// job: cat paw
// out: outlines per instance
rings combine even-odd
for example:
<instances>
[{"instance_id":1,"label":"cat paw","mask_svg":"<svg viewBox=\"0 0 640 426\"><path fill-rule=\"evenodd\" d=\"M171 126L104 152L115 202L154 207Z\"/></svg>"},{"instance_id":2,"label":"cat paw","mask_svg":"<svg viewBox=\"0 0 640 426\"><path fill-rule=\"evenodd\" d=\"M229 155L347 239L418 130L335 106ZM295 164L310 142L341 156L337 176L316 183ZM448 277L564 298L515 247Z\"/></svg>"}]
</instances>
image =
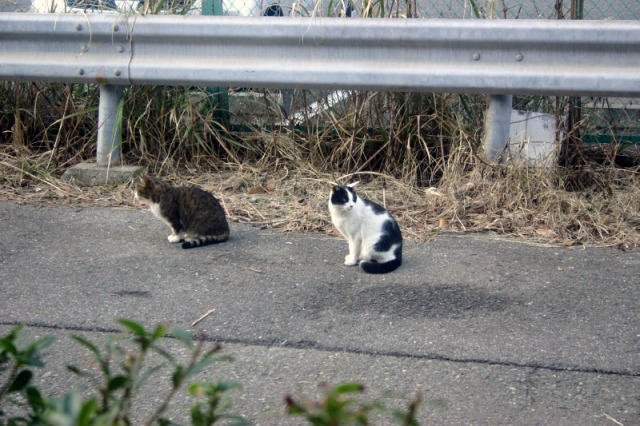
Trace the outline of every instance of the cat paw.
<instances>
[{"instance_id":1,"label":"cat paw","mask_svg":"<svg viewBox=\"0 0 640 426\"><path fill-rule=\"evenodd\" d=\"M179 235L170 235L167 237L169 242L173 243L177 243L181 241L181 239Z\"/></svg>"},{"instance_id":2,"label":"cat paw","mask_svg":"<svg viewBox=\"0 0 640 426\"><path fill-rule=\"evenodd\" d=\"M345 257L345 260L344 264L348 266L354 266L358 264L358 260L348 255L348 256Z\"/></svg>"}]
</instances>

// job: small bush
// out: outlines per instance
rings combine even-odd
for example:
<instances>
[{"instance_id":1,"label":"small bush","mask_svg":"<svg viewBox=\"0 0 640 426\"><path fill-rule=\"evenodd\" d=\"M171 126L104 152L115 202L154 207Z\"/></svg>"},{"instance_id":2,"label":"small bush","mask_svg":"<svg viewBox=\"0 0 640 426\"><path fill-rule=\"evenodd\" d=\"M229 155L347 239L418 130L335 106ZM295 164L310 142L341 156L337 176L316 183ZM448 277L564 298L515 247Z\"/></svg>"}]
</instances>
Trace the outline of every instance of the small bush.
<instances>
[{"instance_id":1,"label":"small bush","mask_svg":"<svg viewBox=\"0 0 640 426\"><path fill-rule=\"evenodd\" d=\"M108 339L103 350L82 336L72 335L73 340L90 351L99 369L98 377L75 366L66 367L71 373L92 380L96 385L93 395L83 396L79 391L70 391L59 397L44 397L38 388L32 384L33 372L31 368L44 366L40 351L55 341L50 336L22 344L20 336L21 326L16 327L0 340L0 425L37 425L70 426L132 425L132 413L146 416L143 425L164 425L175 424L163 416L176 392L188 383L189 379L219 362L232 361L231 357L220 354L221 346L217 344L206 350L204 339L193 339L185 330L173 329L167 334L167 329L160 324L150 331L139 323L121 318L118 322L126 331ZM390 414L399 425L417 425L416 414L420 398L410 402L406 410L390 410L379 402L365 403L354 397L363 393L363 387L355 383L346 383L327 390L322 401L312 402L305 399L298 403L292 396L286 396L287 415L304 417L312 425L335 425L368 424L368 418L373 414ZM230 412L231 404L226 392L241 385L231 380L211 383L195 382L188 385L189 394L200 400L189 409L191 424L195 426L211 425L220 421L232 425L250 425L246 419ZM167 365L151 365L148 356L152 353L158 354L167 364L172 373L168 389L158 389L154 394L161 396L159 404L148 413L141 413L136 404L136 396L153 375L167 369ZM168 335L176 339L190 352L186 363L182 363L159 344ZM3 418L11 405L11 417Z\"/></svg>"}]
</instances>

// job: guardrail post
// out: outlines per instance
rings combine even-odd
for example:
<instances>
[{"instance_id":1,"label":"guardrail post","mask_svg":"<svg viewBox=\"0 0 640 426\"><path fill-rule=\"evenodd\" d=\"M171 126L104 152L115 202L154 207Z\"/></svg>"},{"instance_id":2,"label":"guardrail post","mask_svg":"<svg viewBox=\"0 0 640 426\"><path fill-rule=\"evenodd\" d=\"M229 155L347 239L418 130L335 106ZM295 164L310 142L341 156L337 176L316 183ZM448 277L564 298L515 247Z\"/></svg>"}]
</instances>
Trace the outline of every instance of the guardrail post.
<instances>
[{"instance_id":1,"label":"guardrail post","mask_svg":"<svg viewBox=\"0 0 640 426\"><path fill-rule=\"evenodd\" d=\"M119 163L120 151L121 129L122 123L118 118L118 110L123 91L123 86L107 84L105 85L100 85L100 92L98 122L97 147L97 166L113 166Z\"/></svg>"},{"instance_id":2,"label":"guardrail post","mask_svg":"<svg viewBox=\"0 0 640 426\"><path fill-rule=\"evenodd\" d=\"M509 138L509 133L512 108L513 95L491 95L485 117L484 157L489 161L496 161L503 151Z\"/></svg>"},{"instance_id":3,"label":"guardrail post","mask_svg":"<svg viewBox=\"0 0 640 426\"><path fill-rule=\"evenodd\" d=\"M217 108L214 114L214 118L220 122L224 127L228 127L230 119L229 112L229 102L228 87L207 87L207 91L209 95L210 108ZM222 0L202 0L202 14L209 16L221 16L224 14Z\"/></svg>"}]
</instances>

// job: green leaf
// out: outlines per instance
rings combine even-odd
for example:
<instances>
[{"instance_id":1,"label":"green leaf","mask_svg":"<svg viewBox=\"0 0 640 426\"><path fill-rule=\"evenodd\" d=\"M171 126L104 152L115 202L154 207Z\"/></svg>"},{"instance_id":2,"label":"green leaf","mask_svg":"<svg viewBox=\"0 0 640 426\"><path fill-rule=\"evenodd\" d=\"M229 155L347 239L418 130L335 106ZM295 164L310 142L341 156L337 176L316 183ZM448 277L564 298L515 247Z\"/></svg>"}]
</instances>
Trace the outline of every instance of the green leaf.
<instances>
[{"instance_id":1,"label":"green leaf","mask_svg":"<svg viewBox=\"0 0 640 426\"><path fill-rule=\"evenodd\" d=\"M39 350L40 350L54 342L55 338L51 336L48 336L43 338L29 344L26 348L19 352L17 359L19 365L26 365L40 367L44 366L44 362L40 358Z\"/></svg>"},{"instance_id":2,"label":"green leaf","mask_svg":"<svg viewBox=\"0 0 640 426\"><path fill-rule=\"evenodd\" d=\"M194 382L189 385L188 390L190 394L194 396L198 396L203 393L202 389L205 388L203 384L198 382Z\"/></svg>"},{"instance_id":3,"label":"green leaf","mask_svg":"<svg viewBox=\"0 0 640 426\"><path fill-rule=\"evenodd\" d=\"M172 381L174 389L178 388L181 384L184 379L185 379L185 375L184 366L180 365L177 365L174 373L172 377Z\"/></svg>"},{"instance_id":4,"label":"green leaf","mask_svg":"<svg viewBox=\"0 0 640 426\"><path fill-rule=\"evenodd\" d=\"M31 354L48 346L54 342L55 341L55 337L51 336L46 336L34 342L33 342L24 349L23 352L27 354Z\"/></svg>"},{"instance_id":5,"label":"green leaf","mask_svg":"<svg viewBox=\"0 0 640 426\"><path fill-rule=\"evenodd\" d=\"M159 338L163 337L166 333L166 328L164 325L160 324L156 326L156 327L152 333L152 336L153 340L157 340Z\"/></svg>"},{"instance_id":6,"label":"green leaf","mask_svg":"<svg viewBox=\"0 0 640 426\"><path fill-rule=\"evenodd\" d=\"M13 339L8 338L9 336L6 337L0 340L0 347L2 350L2 352L6 352L15 357L18 355L18 351L14 344L13 343Z\"/></svg>"},{"instance_id":7,"label":"green leaf","mask_svg":"<svg viewBox=\"0 0 640 426\"><path fill-rule=\"evenodd\" d=\"M225 392L229 390L237 388L241 388L243 386L239 383L234 381L228 381L224 382L218 382L216 385L217 390L221 392Z\"/></svg>"},{"instance_id":8,"label":"green leaf","mask_svg":"<svg viewBox=\"0 0 640 426\"><path fill-rule=\"evenodd\" d=\"M335 387L331 392L332 393L340 394L347 393L362 393L364 390L364 388L361 384L357 383L344 383Z\"/></svg>"},{"instance_id":9,"label":"green leaf","mask_svg":"<svg viewBox=\"0 0 640 426\"><path fill-rule=\"evenodd\" d=\"M17 338L18 335L24 326L20 325L15 327L14 327L9 333L1 338L0 339L0 348L8 349L12 347L15 349L15 347L13 344Z\"/></svg>"},{"instance_id":10,"label":"green leaf","mask_svg":"<svg viewBox=\"0 0 640 426\"><path fill-rule=\"evenodd\" d=\"M48 399L48 404L49 408L43 415L43 419L45 420L45 424L56 426L75 426L77 417L82 407L82 401L79 392L70 392L61 397Z\"/></svg>"},{"instance_id":11,"label":"green leaf","mask_svg":"<svg viewBox=\"0 0 640 426\"><path fill-rule=\"evenodd\" d=\"M207 424L205 415L200 411L201 405L202 404L196 404L196 405L192 407L190 411L191 417L191 422L193 426L206 426Z\"/></svg>"},{"instance_id":12,"label":"green leaf","mask_svg":"<svg viewBox=\"0 0 640 426\"><path fill-rule=\"evenodd\" d=\"M44 398L41 395L38 389L33 386L27 388L25 393L27 401L32 410L37 413L42 411L49 406L48 405Z\"/></svg>"},{"instance_id":13,"label":"green leaf","mask_svg":"<svg viewBox=\"0 0 640 426\"><path fill-rule=\"evenodd\" d=\"M121 411L121 406L119 403L115 403L107 407L107 411L100 414L94 416L91 423L92 426L114 426L120 424L116 421Z\"/></svg>"},{"instance_id":14,"label":"green leaf","mask_svg":"<svg viewBox=\"0 0 640 426\"><path fill-rule=\"evenodd\" d=\"M186 331L185 330L176 328L170 331L170 335L176 338L186 345L185 346L189 348L189 349L193 348L193 339L191 335L191 334Z\"/></svg>"},{"instance_id":15,"label":"green leaf","mask_svg":"<svg viewBox=\"0 0 640 426\"><path fill-rule=\"evenodd\" d=\"M80 426L91 425L92 421L96 416L98 409L98 402L96 398L92 398L84 403L81 408L76 421L76 426Z\"/></svg>"},{"instance_id":16,"label":"green leaf","mask_svg":"<svg viewBox=\"0 0 640 426\"><path fill-rule=\"evenodd\" d=\"M164 349L157 346L153 346L152 349L157 353L163 357L172 364L176 364L175 359L169 352Z\"/></svg>"},{"instance_id":17,"label":"green leaf","mask_svg":"<svg viewBox=\"0 0 640 426\"><path fill-rule=\"evenodd\" d=\"M137 381L134 386L134 391L139 391L139 390L147 381L150 377L162 368L165 366L163 365L157 365L147 369L140 377Z\"/></svg>"},{"instance_id":18,"label":"green leaf","mask_svg":"<svg viewBox=\"0 0 640 426\"><path fill-rule=\"evenodd\" d=\"M85 338L81 336L75 335L71 335L72 340L73 339L77 342L89 349L89 350L95 354L97 359L101 359L100 352L96 346L91 342Z\"/></svg>"},{"instance_id":19,"label":"green leaf","mask_svg":"<svg viewBox=\"0 0 640 426\"><path fill-rule=\"evenodd\" d=\"M120 375L113 377L109 380L108 385L108 391L111 392L115 391L121 388L124 388L129 381L129 377L123 375Z\"/></svg>"},{"instance_id":20,"label":"green leaf","mask_svg":"<svg viewBox=\"0 0 640 426\"><path fill-rule=\"evenodd\" d=\"M82 377L86 376L86 374L77 367L72 365L67 365L66 367L68 371L72 372L72 373Z\"/></svg>"},{"instance_id":21,"label":"green leaf","mask_svg":"<svg viewBox=\"0 0 640 426\"><path fill-rule=\"evenodd\" d=\"M100 366L101 370L105 375L109 375L109 368L108 364L104 359L101 354L99 349L91 342L85 338L81 336L75 335L71 335L71 338L83 346L84 346L92 352L96 361ZM70 370L74 372L80 371L76 368L76 371L72 369ZM83 373L75 373L77 374L84 375ZM70 369L69 365L67 368Z\"/></svg>"},{"instance_id":22,"label":"green leaf","mask_svg":"<svg viewBox=\"0 0 640 426\"><path fill-rule=\"evenodd\" d=\"M136 335L142 337L147 337L147 333L143 326L140 324L134 321L126 319L118 319L117 322L121 325L123 326Z\"/></svg>"},{"instance_id":23,"label":"green leaf","mask_svg":"<svg viewBox=\"0 0 640 426\"><path fill-rule=\"evenodd\" d=\"M194 375L202 371L207 367L215 363L218 360L215 358L206 358L200 360L193 365L188 370L183 373L185 379Z\"/></svg>"},{"instance_id":24,"label":"green leaf","mask_svg":"<svg viewBox=\"0 0 640 426\"><path fill-rule=\"evenodd\" d=\"M11 383L7 391L8 393L13 392L19 392L23 390L29 383L33 377L33 373L29 370L24 370L19 373Z\"/></svg>"},{"instance_id":25,"label":"green leaf","mask_svg":"<svg viewBox=\"0 0 640 426\"><path fill-rule=\"evenodd\" d=\"M288 414L293 415L303 415L305 414L305 410L303 410L300 406L294 405L290 405L292 406L288 406L287 409Z\"/></svg>"},{"instance_id":26,"label":"green leaf","mask_svg":"<svg viewBox=\"0 0 640 426\"><path fill-rule=\"evenodd\" d=\"M70 414L74 414L78 413L81 407L82 402L80 393L76 391L65 394L61 399L63 410L63 412Z\"/></svg>"}]
</instances>

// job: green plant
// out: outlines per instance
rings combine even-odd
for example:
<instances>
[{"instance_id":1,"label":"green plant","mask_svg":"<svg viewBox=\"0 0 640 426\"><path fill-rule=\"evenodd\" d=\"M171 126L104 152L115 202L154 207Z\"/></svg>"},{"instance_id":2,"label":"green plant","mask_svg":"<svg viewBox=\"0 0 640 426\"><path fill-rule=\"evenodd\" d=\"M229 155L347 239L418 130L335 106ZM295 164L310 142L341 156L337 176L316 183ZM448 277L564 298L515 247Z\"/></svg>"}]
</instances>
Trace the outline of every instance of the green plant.
<instances>
[{"instance_id":1,"label":"green plant","mask_svg":"<svg viewBox=\"0 0 640 426\"><path fill-rule=\"evenodd\" d=\"M0 372L7 371L6 378L0 389L0 408L8 395L17 394L22 398L7 400L11 404L22 408L23 413L9 418L7 425L27 424L66 425L132 425L132 412L141 413L134 405L134 398L153 375L166 366L161 364L150 366L148 357L152 351L169 364L173 371L169 388L151 413L147 413L143 425L159 424L164 425L172 422L162 417L172 399L187 380L216 362L232 360L229 356L219 355L220 346L216 345L205 351L203 339L194 341L188 333L179 329L171 330L171 334L189 351L187 362L182 363L168 351L159 345L159 340L167 335L167 329L161 324L149 331L137 322L121 318L118 323L125 328L126 332L108 339L103 350L82 336L71 336L75 341L90 350L100 370L96 394L85 398L78 392L70 392L58 398L44 398L38 389L30 384L34 373L26 367L40 367L44 365L40 357L39 350L50 344L54 338L44 338L27 344L23 347L17 344L20 327L16 327L6 336L0 339ZM234 424L248 424L243 418L227 413L230 405L223 400L224 393L238 385L232 382L191 384L190 391L194 396L205 396L205 402L196 404L191 411L193 425L209 425L220 419L232 420ZM79 376L94 379L93 375L75 366L67 366L68 370ZM4 424L0 418L0 426Z\"/></svg>"},{"instance_id":2,"label":"green plant","mask_svg":"<svg viewBox=\"0 0 640 426\"><path fill-rule=\"evenodd\" d=\"M397 425L415 426L419 424L416 418L417 411L420 401L420 396L410 402L406 411L386 408L380 401L362 402L353 395L363 395L365 386L357 383L345 383L330 388L326 388L323 399L317 402L304 398L297 400L291 395L285 396L285 402L287 406L287 412L289 416L302 416L311 424L317 426L331 426L359 424L366 425L370 424L370 416L390 413Z\"/></svg>"},{"instance_id":3,"label":"green plant","mask_svg":"<svg viewBox=\"0 0 640 426\"><path fill-rule=\"evenodd\" d=\"M186 363L182 364L159 344L159 340L167 335L165 326L159 325L149 332L137 322L121 318L118 322L127 331L109 339L102 350L85 338L77 335L72 337L76 342L90 350L100 370L96 395L85 397L78 391L71 391L59 397L43 397L38 388L30 384L34 373L27 367L43 367L40 351L54 341L52 336L20 344L24 339L20 336L21 326L16 327L0 340L0 373L4 378L0 385L0 425L104 426L133 424L131 413L138 410L134 406L134 397L153 374L161 369L161 365L148 367L148 356L152 351L169 362L173 370L171 384L160 404L141 424L147 425L154 424L164 425L175 424L162 416L175 393L189 378L216 362L230 360L230 357L217 355L221 348L218 344L206 352L202 338L194 342L189 334L179 329L171 330L171 336L180 341L190 352ZM346 383L326 389L323 399L317 403L304 398L299 402L289 395L285 399L288 416L303 416L311 425L333 425L368 424L371 416L390 415L398 425L418 426L416 415L421 400L419 396L410 402L405 409L389 409L378 401L363 402L356 398L364 392L363 386L356 383ZM191 424L195 426L211 425L219 421L238 426L251 424L243 417L229 413L230 403L224 396L227 391L240 386L231 380L211 383L197 382L189 384L189 394L202 400L190 408ZM6 401L21 408L23 413L9 417L6 422L3 418ZM74 366L68 366L69 371L82 377L93 377Z\"/></svg>"},{"instance_id":4,"label":"green plant","mask_svg":"<svg viewBox=\"0 0 640 426\"><path fill-rule=\"evenodd\" d=\"M4 382L0 384L0 409L4 400L24 407L25 414L11 417L8 421L8 425L27 423L29 419L37 419L47 410L48 404L42 397L37 388L31 385L33 374L30 367L40 367L44 365L41 358L40 351L55 340L51 337L45 337L32 342L20 343L18 337L22 326L16 326L7 335L0 338L0 373L6 374ZM5 424L0 417L0 426Z\"/></svg>"},{"instance_id":5,"label":"green plant","mask_svg":"<svg viewBox=\"0 0 640 426\"><path fill-rule=\"evenodd\" d=\"M194 405L190 410L192 425L197 426L211 425L219 420L227 420L234 421L230 424L240 425L251 424L241 417L225 413L227 407L224 403L222 399L224 392L240 386L237 382L218 382L216 383L192 383L189 388L189 392L195 396L204 396L206 402Z\"/></svg>"},{"instance_id":6,"label":"green plant","mask_svg":"<svg viewBox=\"0 0 640 426\"><path fill-rule=\"evenodd\" d=\"M75 335L73 339L91 351L100 369L101 380L98 381L98 392L101 399L92 404L96 409L96 414L109 419L110 424L131 424L131 415L133 411L134 397L147 382L151 376L161 369L163 365L148 366L147 357L152 351L168 362L173 371L170 387L159 404L144 422L146 426L156 422L167 424L168 420L161 418L171 400L188 379L216 362L232 360L229 356L218 356L221 346L216 345L210 350L204 350L204 341L200 339L194 343L192 336L183 330L177 329L171 330L170 334L180 341L190 352L187 362L183 364L168 351L158 344L158 340L166 336L167 328L160 324L150 331L146 330L140 323L121 318L118 322L130 333L116 336L108 340L103 351L83 337ZM68 366L69 370L78 375L85 377L90 375L74 366ZM224 385L213 385L218 391L218 395L231 387ZM219 417L223 415L216 411L218 404L209 409Z\"/></svg>"}]
</instances>

